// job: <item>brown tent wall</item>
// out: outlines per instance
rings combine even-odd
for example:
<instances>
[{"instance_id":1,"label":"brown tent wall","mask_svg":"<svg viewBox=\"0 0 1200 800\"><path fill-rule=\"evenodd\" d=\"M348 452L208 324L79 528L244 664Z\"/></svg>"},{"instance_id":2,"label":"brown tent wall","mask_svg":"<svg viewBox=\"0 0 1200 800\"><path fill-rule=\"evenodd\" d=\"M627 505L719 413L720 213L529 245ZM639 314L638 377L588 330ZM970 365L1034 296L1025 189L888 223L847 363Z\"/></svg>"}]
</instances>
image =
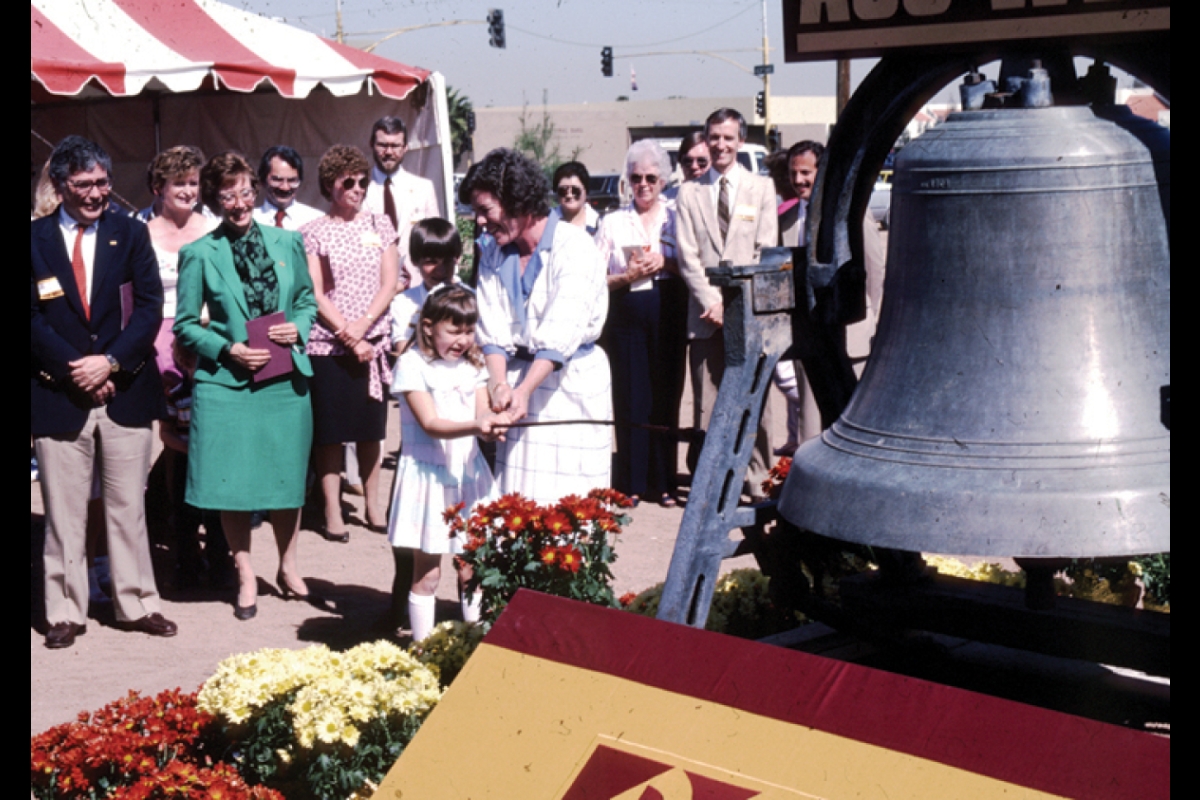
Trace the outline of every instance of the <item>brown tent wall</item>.
<instances>
[{"instance_id":1,"label":"brown tent wall","mask_svg":"<svg viewBox=\"0 0 1200 800\"><path fill-rule=\"evenodd\" d=\"M39 170L51 151L41 138L53 144L69 134L79 134L99 143L112 155L115 191L141 209L152 201L145 181L147 164L160 149L180 144L199 146L207 156L232 148L243 153L255 167L263 151L274 144L286 144L298 150L305 161L305 180L299 199L322 210L326 208L317 183L317 166L322 155L332 144L352 144L369 154L368 139L372 122L384 115L400 116L408 125L410 149L404 163L405 169L432 179L444 214L447 207L443 180L442 151L438 142L434 96L426 83L400 101L364 91L350 97L336 97L320 86L304 99L288 99L268 90L248 94L219 91L204 91L176 94L159 92L124 98L58 99L31 105L31 196Z\"/></svg>"}]
</instances>

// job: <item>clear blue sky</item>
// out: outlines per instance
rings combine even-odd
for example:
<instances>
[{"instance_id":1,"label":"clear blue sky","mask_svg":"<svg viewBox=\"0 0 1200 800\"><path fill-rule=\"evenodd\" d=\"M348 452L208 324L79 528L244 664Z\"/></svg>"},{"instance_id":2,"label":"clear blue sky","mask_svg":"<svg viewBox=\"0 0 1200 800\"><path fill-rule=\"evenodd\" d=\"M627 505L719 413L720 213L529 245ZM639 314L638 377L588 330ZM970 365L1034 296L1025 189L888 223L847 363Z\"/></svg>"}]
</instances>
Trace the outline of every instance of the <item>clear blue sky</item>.
<instances>
[{"instance_id":1,"label":"clear blue sky","mask_svg":"<svg viewBox=\"0 0 1200 800\"><path fill-rule=\"evenodd\" d=\"M696 55L649 56L638 53L710 50L748 67L761 62L762 18L760 0L489 0L343 0L343 26L349 43L359 45L381 40L385 33L364 33L453 20L476 20L479 24L424 29L403 34L379 45L375 52L386 57L443 73L450 85L464 92L476 106L540 104L545 91L549 103L614 101L621 94L639 100L671 97L752 96L761 89L761 81L715 57ZM767 7L768 36L776 71L771 83L773 94L834 94L834 64L784 64L782 53L782 14L780 0L769 0ZM336 30L336 0L223 0L332 38ZM490 7L503 8L507 32L507 49L489 48L486 16ZM604 45L614 47L615 77L602 77L599 52ZM874 62L855 62L851 73L857 83ZM636 69L639 91L630 91L630 66Z\"/></svg>"}]
</instances>

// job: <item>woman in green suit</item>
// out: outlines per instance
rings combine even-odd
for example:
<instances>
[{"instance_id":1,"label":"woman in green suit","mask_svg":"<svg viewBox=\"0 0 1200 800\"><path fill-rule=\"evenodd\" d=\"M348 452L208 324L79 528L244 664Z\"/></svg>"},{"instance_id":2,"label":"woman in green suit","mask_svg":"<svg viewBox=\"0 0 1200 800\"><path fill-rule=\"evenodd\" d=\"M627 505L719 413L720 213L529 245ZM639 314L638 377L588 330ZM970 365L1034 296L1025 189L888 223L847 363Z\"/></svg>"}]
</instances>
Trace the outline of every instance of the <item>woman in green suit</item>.
<instances>
[{"instance_id":1,"label":"woman in green suit","mask_svg":"<svg viewBox=\"0 0 1200 800\"><path fill-rule=\"evenodd\" d=\"M234 615L243 621L256 615L257 580L250 557L251 511L269 508L279 553L278 589L285 598L310 599L297 567L296 548L312 434L312 412L307 384L312 371L304 348L317 309L300 234L258 225L251 219L257 196L257 178L243 156L229 152L214 156L200 172L202 200L223 219L218 229L180 250L177 314L174 331L182 346L198 354L189 445L187 502L198 508L219 510L240 580ZM286 349L274 357L291 359L282 375L260 381L254 376L272 361L271 349L249 346L248 322L281 311L283 319L266 328L267 340ZM201 322L201 309L207 306L210 322Z\"/></svg>"}]
</instances>

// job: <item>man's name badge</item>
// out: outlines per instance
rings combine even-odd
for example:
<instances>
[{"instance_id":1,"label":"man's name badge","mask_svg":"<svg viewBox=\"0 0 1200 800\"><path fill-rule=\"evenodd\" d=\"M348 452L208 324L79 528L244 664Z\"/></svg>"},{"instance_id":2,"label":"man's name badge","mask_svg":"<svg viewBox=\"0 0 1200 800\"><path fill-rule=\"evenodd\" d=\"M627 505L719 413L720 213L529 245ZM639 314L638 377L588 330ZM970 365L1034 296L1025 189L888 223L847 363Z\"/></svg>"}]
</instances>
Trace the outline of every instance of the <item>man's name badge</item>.
<instances>
[{"instance_id":1,"label":"man's name badge","mask_svg":"<svg viewBox=\"0 0 1200 800\"><path fill-rule=\"evenodd\" d=\"M755 207L748 205L740 205L736 207L735 214L736 218L747 221L754 221L757 215L757 211Z\"/></svg>"},{"instance_id":2,"label":"man's name badge","mask_svg":"<svg viewBox=\"0 0 1200 800\"><path fill-rule=\"evenodd\" d=\"M43 301L63 297L64 293L59 281L56 277L51 277L46 279L41 280L37 283L39 299Z\"/></svg>"}]
</instances>

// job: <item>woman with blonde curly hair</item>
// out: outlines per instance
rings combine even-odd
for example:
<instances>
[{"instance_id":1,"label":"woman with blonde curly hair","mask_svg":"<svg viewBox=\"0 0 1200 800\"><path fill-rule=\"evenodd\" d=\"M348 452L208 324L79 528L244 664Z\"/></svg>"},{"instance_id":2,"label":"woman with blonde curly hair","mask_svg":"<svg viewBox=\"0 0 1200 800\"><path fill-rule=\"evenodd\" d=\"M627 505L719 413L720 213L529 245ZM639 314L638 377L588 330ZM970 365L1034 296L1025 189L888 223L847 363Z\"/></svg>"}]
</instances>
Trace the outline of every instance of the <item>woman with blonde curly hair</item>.
<instances>
[{"instance_id":1,"label":"woman with blonde curly hair","mask_svg":"<svg viewBox=\"0 0 1200 800\"><path fill-rule=\"evenodd\" d=\"M370 182L370 165L363 153L355 147L335 144L322 158L318 169L321 193L331 202L328 214L301 227L318 305L318 318L306 349L313 363L314 459L325 502L325 521L320 532L330 541L348 542L349 533L341 513L341 474L343 443L356 442L360 475L364 478L366 527L379 533L387 530L379 504L380 443L386 436L385 376L389 367L385 357L391 346L387 313L397 285L399 265L396 230L386 215L369 213L361 208Z\"/></svg>"},{"instance_id":2,"label":"woman with blonde curly hair","mask_svg":"<svg viewBox=\"0 0 1200 800\"><path fill-rule=\"evenodd\" d=\"M157 212L147 223L164 289L163 325L155 344L158 367L165 376L179 377L180 372L172 357L172 328L176 314L176 292L179 252L182 247L199 239L216 226L218 220L200 213L196 208L200 201L200 170L206 161L200 150L191 146L181 145L169 148L158 154L148 166L147 183L155 197Z\"/></svg>"}]
</instances>

